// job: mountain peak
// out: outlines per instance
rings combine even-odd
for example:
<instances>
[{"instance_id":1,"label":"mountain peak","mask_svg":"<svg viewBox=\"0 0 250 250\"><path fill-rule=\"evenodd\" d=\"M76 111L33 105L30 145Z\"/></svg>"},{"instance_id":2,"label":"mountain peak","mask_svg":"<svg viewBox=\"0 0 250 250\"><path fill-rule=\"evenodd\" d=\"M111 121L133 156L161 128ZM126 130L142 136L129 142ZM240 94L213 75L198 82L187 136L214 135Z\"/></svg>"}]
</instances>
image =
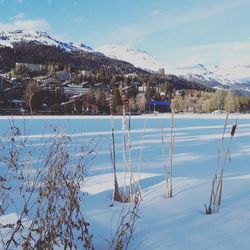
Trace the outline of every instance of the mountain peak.
<instances>
[{"instance_id":1,"label":"mountain peak","mask_svg":"<svg viewBox=\"0 0 250 250\"><path fill-rule=\"evenodd\" d=\"M33 31L19 30L16 30L12 31L4 31L0 32L0 45L2 45L12 47L14 43L27 42L32 42L43 45L59 47L63 49L68 52L75 51L76 51L95 52L92 48L81 43L82 44L75 44L71 42L67 43L68 42L62 42L56 39L51 36L46 32L42 31Z\"/></svg>"},{"instance_id":2,"label":"mountain peak","mask_svg":"<svg viewBox=\"0 0 250 250\"><path fill-rule=\"evenodd\" d=\"M157 59L156 59L148 53L145 51L140 50L128 47L129 46L123 45L119 45L114 44L110 45L105 45L98 48L96 50L100 52L109 57L120 60L128 62L132 64L137 67L141 68L145 70L154 71L158 71L162 66Z\"/></svg>"}]
</instances>

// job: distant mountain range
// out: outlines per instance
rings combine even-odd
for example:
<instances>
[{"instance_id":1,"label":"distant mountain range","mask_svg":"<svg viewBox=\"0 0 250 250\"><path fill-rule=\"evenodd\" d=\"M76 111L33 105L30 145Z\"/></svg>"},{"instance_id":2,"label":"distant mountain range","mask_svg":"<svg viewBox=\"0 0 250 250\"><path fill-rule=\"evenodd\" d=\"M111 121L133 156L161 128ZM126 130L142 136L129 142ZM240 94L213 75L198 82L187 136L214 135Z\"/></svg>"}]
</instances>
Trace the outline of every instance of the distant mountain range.
<instances>
[{"instance_id":1,"label":"distant mountain range","mask_svg":"<svg viewBox=\"0 0 250 250\"><path fill-rule=\"evenodd\" d=\"M157 71L161 68L165 68L166 74L172 74L183 78L187 80L192 81L203 84L209 87L223 89L230 89L239 93L246 94L250 95L250 62L246 66L245 64L229 65L219 65L211 67L207 67L202 64L198 64L190 66L182 67L178 67L164 66L156 59L144 51L128 48L124 46L111 45L111 46L106 45L98 49L100 52L108 56L129 62L136 66L144 69L153 71Z\"/></svg>"},{"instance_id":2,"label":"distant mountain range","mask_svg":"<svg viewBox=\"0 0 250 250\"><path fill-rule=\"evenodd\" d=\"M95 49L82 43L62 42L52 37L45 32L37 31L33 31L15 30L17 31L4 32L0 32L0 45L11 47L18 43L25 42L31 42L34 44L58 47L66 52L77 52L92 53L96 55L105 56L113 59L130 63L136 67L149 72L156 72L161 68L165 68L166 73L178 76L186 80L191 81L205 85L209 87L216 88L231 89L237 92L250 94L250 61L249 64L224 65L219 65L212 67L207 67L202 64L175 68L163 65L156 59L147 52L125 46L115 45L105 45Z\"/></svg>"},{"instance_id":3,"label":"distant mountain range","mask_svg":"<svg viewBox=\"0 0 250 250\"><path fill-rule=\"evenodd\" d=\"M104 67L110 74L147 73L146 71L136 67L129 62L113 59L104 55L101 53L82 43L63 42L50 36L48 33L39 31L33 31L15 30L17 31L4 32L0 32L0 71L10 71L10 69L14 67L16 62L23 63L46 64L51 62L59 65L62 67L70 65L72 68L89 70L95 72Z\"/></svg>"},{"instance_id":4,"label":"distant mountain range","mask_svg":"<svg viewBox=\"0 0 250 250\"><path fill-rule=\"evenodd\" d=\"M180 67L175 69L173 73L186 79L189 80L198 82L214 88L230 89L239 93L246 94L250 95L250 62L249 65L240 65L214 66L208 68L201 64L199 64L189 67Z\"/></svg>"}]
</instances>

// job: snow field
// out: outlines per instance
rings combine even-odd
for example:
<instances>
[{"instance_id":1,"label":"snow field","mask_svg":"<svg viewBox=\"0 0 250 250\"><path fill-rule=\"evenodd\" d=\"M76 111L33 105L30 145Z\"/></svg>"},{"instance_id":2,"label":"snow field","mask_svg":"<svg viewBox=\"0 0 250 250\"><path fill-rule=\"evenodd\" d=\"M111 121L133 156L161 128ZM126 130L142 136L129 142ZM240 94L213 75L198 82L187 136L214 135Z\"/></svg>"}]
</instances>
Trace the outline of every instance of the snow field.
<instances>
[{"instance_id":1,"label":"snow field","mask_svg":"<svg viewBox=\"0 0 250 250\"><path fill-rule=\"evenodd\" d=\"M165 179L163 165L160 131L160 120L163 122L166 152L168 157L168 148L170 121L170 116L153 116L133 117L131 122L132 128L132 169L136 179L141 146L144 120L146 119L147 125L143 149L141 171L141 184L143 199L140 205L139 219L137 220L135 233L129 249L249 249L250 217L250 170L249 162L250 154L250 117L243 115L234 115L230 117L225 139L225 148L229 139L231 126L238 117L238 127L232 142L231 151L232 162L226 165L224 178L221 210L220 214L205 215L204 203L208 203L211 187L211 180L216 166L217 152L223 128L224 116L204 116L178 115L175 121L175 133L176 137L173 168L173 191L174 197L170 199L165 199ZM100 141L92 153L97 157L88 168L88 177L82 185L82 191L87 193L83 202L83 207L87 220L90 224L90 230L94 236L93 240L98 249L105 249L107 239L109 240L117 225L122 205L117 203L110 207L113 187L113 177L108 147L111 138L109 118L91 117L70 117L50 119L34 117L30 119L26 117L25 122L30 132L29 147L35 151L32 160L35 168L39 163L39 152L43 147L45 140L49 140L53 135L53 126L64 127L64 132L72 137L72 147L69 148L71 155L77 159L78 155L77 149L82 143L90 141L95 135ZM124 171L122 161L122 142L121 117L115 117L116 141L118 180L122 190L124 186ZM1 141L5 141L10 121L5 117L0 120L1 136ZM17 215L12 210L7 215L0 217L0 221L14 220ZM14 119L16 124L22 131L24 127L24 118Z\"/></svg>"}]
</instances>

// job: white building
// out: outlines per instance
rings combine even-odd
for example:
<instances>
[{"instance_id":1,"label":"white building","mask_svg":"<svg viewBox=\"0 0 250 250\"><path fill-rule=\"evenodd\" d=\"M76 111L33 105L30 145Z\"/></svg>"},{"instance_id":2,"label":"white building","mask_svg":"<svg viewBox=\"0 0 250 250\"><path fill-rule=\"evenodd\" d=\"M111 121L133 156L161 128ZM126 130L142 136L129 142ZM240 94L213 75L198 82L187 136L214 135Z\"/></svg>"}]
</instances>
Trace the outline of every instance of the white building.
<instances>
[{"instance_id":1,"label":"white building","mask_svg":"<svg viewBox=\"0 0 250 250\"><path fill-rule=\"evenodd\" d=\"M64 93L66 96L70 96L81 95L86 94L88 92L89 88L84 87L83 84L78 85L76 84L69 84L63 87Z\"/></svg>"}]
</instances>

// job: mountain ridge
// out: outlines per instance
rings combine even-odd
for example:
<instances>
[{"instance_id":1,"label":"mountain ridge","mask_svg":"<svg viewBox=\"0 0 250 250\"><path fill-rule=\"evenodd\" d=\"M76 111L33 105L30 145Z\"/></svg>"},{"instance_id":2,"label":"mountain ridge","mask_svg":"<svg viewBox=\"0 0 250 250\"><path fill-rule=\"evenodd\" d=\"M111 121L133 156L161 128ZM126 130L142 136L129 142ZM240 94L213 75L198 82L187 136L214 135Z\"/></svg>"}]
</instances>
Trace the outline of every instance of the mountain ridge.
<instances>
[{"instance_id":1,"label":"mountain ridge","mask_svg":"<svg viewBox=\"0 0 250 250\"><path fill-rule=\"evenodd\" d=\"M106 45L96 48L96 50L107 56L112 58L121 60L126 61L131 63L135 66L141 68L145 70L156 72L161 68L163 68L163 66L160 62L147 52L145 51L129 47L124 45L119 45L114 44L110 45Z\"/></svg>"},{"instance_id":2,"label":"mountain ridge","mask_svg":"<svg viewBox=\"0 0 250 250\"><path fill-rule=\"evenodd\" d=\"M58 47L65 50L66 52L79 51L77 50L88 52L95 52L91 47L86 45L82 43L76 44L72 42L63 42L56 39L51 36L46 32L42 31L32 31L20 30L17 30L13 31L4 31L0 32L0 44L5 46L12 47L14 43L27 42L32 42L43 45L54 46Z\"/></svg>"},{"instance_id":3,"label":"mountain ridge","mask_svg":"<svg viewBox=\"0 0 250 250\"><path fill-rule=\"evenodd\" d=\"M250 93L250 64L241 64L225 66L223 65L219 65L208 67L200 63L194 65L174 68L169 66L165 66L147 52L142 50L136 49L123 45L105 45L95 49L83 43L63 42L56 39L51 36L46 32L40 31L33 31L18 30L14 31L4 31L0 32L0 45L13 48L16 44L23 43L32 43L43 46L53 46L61 49L67 52L73 53L76 52L81 52L99 55L132 64L135 67L155 74L161 68L165 68L165 72L180 77L189 81L193 81L213 88L231 89L233 90L246 91Z\"/></svg>"}]
</instances>

